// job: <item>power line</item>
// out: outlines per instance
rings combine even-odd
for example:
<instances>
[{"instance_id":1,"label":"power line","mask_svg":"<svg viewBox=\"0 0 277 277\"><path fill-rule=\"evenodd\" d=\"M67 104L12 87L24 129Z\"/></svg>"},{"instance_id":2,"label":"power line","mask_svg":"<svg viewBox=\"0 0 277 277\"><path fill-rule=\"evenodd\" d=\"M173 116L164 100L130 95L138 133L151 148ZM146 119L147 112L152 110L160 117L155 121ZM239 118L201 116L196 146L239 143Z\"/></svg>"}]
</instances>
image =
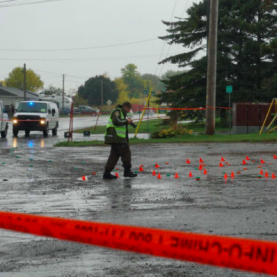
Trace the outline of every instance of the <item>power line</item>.
<instances>
[{"instance_id":1,"label":"power line","mask_svg":"<svg viewBox=\"0 0 277 277\"><path fill-rule=\"evenodd\" d=\"M147 42L158 40L158 38L154 38L152 39L142 40L138 41L130 42L125 43L108 45L100 46L95 46L79 48L75 48L59 49L43 49L39 50L33 49L32 50L28 49L0 49L0 51L15 52L48 52L67 51L75 51L91 49L109 48L114 47L128 45ZM61 0L54 0L56 1L60 1Z\"/></svg>"},{"instance_id":2,"label":"power line","mask_svg":"<svg viewBox=\"0 0 277 277\"><path fill-rule=\"evenodd\" d=\"M4 5L0 5L0 8L4 8L17 6L30 5L45 3L55 2L60 1L64 1L62 0L42 0L40 1L32 2L20 3L8 4Z\"/></svg>"},{"instance_id":3,"label":"power line","mask_svg":"<svg viewBox=\"0 0 277 277\"><path fill-rule=\"evenodd\" d=\"M186 10L187 6L189 2L189 0L187 0L187 1L182 14L181 16L182 18ZM167 59L172 46L172 44L171 44L167 52L166 57ZM164 64L163 62L159 75L157 76L161 76L164 65Z\"/></svg>"},{"instance_id":4,"label":"power line","mask_svg":"<svg viewBox=\"0 0 277 277\"><path fill-rule=\"evenodd\" d=\"M135 56L131 56L115 57L97 58L74 58L56 59L47 59L29 58L0 58L0 60L13 61L27 61L25 60L32 61L92 61L90 60L97 61L106 61L121 60L139 58L154 58L160 55L137 55Z\"/></svg>"},{"instance_id":5,"label":"power line","mask_svg":"<svg viewBox=\"0 0 277 277\"><path fill-rule=\"evenodd\" d=\"M177 2L177 0L175 0L175 1L171 17L170 21L172 21L172 20L176 6ZM159 58L159 62L161 58L162 57L165 45L165 41L164 41L161 53ZM155 72L155 76L156 75L158 68L159 64L157 64Z\"/></svg>"}]
</instances>

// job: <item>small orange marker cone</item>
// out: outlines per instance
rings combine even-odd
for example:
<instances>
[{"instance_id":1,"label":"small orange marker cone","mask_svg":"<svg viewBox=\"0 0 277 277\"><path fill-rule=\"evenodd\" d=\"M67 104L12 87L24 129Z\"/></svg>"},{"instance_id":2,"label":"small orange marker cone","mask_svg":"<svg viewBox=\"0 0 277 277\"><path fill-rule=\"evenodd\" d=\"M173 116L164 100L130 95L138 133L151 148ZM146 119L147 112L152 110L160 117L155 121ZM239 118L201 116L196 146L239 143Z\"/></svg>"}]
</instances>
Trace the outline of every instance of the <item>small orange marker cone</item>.
<instances>
[{"instance_id":1,"label":"small orange marker cone","mask_svg":"<svg viewBox=\"0 0 277 277\"><path fill-rule=\"evenodd\" d=\"M155 168L159 168L160 167L156 162Z\"/></svg>"},{"instance_id":2,"label":"small orange marker cone","mask_svg":"<svg viewBox=\"0 0 277 277\"><path fill-rule=\"evenodd\" d=\"M175 173L175 177L173 178L178 179L179 177L179 176L177 172Z\"/></svg>"},{"instance_id":3,"label":"small orange marker cone","mask_svg":"<svg viewBox=\"0 0 277 277\"><path fill-rule=\"evenodd\" d=\"M140 172L144 171L143 167L141 165L139 169Z\"/></svg>"},{"instance_id":4,"label":"small orange marker cone","mask_svg":"<svg viewBox=\"0 0 277 277\"><path fill-rule=\"evenodd\" d=\"M224 166L220 161L219 167L224 167Z\"/></svg>"},{"instance_id":5,"label":"small orange marker cone","mask_svg":"<svg viewBox=\"0 0 277 277\"><path fill-rule=\"evenodd\" d=\"M228 179L228 175L229 174L225 173L224 179Z\"/></svg>"},{"instance_id":6,"label":"small orange marker cone","mask_svg":"<svg viewBox=\"0 0 277 277\"><path fill-rule=\"evenodd\" d=\"M272 179L276 179L276 177L274 173L272 173Z\"/></svg>"},{"instance_id":7,"label":"small orange marker cone","mask_svg":"<svg viewBox=\"0 0 277 277\"><path fill-rule=\"evenodd\" d=\"M268 172L265 173L265 178L268 178L269 176Z\"/></svg>"},{"instance_id":8,"label":"small orange marker cone","mask_svg":"<svg viewBox=\"0 0 277 277\"><path fill-rule=\"evenodd\" d=\"M159 172L157 178L158 179L162 179L161 175L160 174Z\"/></svg>"},{"instance_id":9,"label":"small orange marker cone","mask_svg":"<svg viewBox=\"0 0 277 277\"><path fill-rule=\"evenodd\" d=\"M221 158L221 162L225 162L225 160L222 156Z\"/></svg>"},{"instance_id":10,"label":"small orange marker cone","mask_svg":"<svg viewBox=\"0 0 277 277\"><path fill-rule=\"evenodd\" d=\"M187 164L191 164L190 160L188 158L186 162Z\"/></svg>"},{"instance_id":11,"label":"small orange marker cone","mask_svg":"<svg viewBox=\"0 0 277 277\"><path fill-rule=\"evenodd\" d=\"M203 170L203 168L202 164L201 164L198 169L201 170Z\"/></svg>"},{"instance_id":12,"label":"small orange marker cone","mask_svg":"<svg viewBox=\"0 0 277 277\"><path fill-rule=\"evenodd\" d=\"M244 160L243 159L242 165L247 165L247 162Z\"/></svg>"},{"instance_id":13,"label":"small orange marker cone","mask_svg":"<svg viewBox=\"0 0 277 277\"><path fill-rule=\"evenodd\" d=\"M164 163L168 165L170 163L168 162Z\"/></svg>"},{"instance_id":14,"label":"small orange marker cone","mask_svg":"<svg viewBox=\"0 0 277 277\"><path fill-rule=\"evenodd\" d=\"M207 175L207 169L204 169L204 170L203 174L206 175Z\"/></svg>"},{"instance_id":15,"label":"small orange marker cone","mask_svg":"<svg viewBox=\"0 0 277 277\"><path fill-rule=\"evenodd\" d=\"M96 172L93 172L92 175L96 175Z\"/></svg>"},{"instance_id":16,"label":"small orange marker cone","mask_svg":"<svg viewBox=\"0 0 277 277\"><path fill-rule=\"evenodd\" d=\"M119 176L117 172L116 172L115 176L118 178L119 178Z\"/></svg>"},{"instance_id":17,"label":"small orange marker cone","mask_svg":"<svg viewBox=\"0 0 277 277\"><path fill-rule=\"evenodd\" d=\"M261 163L264 164L265 164L265 162L262 158L261 160Z\"/></svg>"},{"instance_id":18,"label":"small orange marker cone","mask_svg":"<svg viewBox=\"0 0 277 277\"><path fill-rule=\"evenodd\" d=\"M152 175L152 176L156 176L156 173L154 169Z\"/></svg>"},{"instance_id":19,"label":"small orange marker cone","mask_svg":"<svg viewBox=\"0 0 277 277\"><path fill-rule=\"evenodd\" d=\"M258 168L262 168L262 166L258 166Z\"/></svg>"},{"instance_id":20,"label":"small orange marker cone","mask_svg":"<svg viewBox=\"0 0 277 277\"><path fill-rule=\"evenodd\" d=\"M233 171L231 174L231 178L235 178L235 175Z\"/></svg>"},{"instance_id":21,"label":"small orange marker cone","mask_svg":"<svg viewBox=\"0 0 277 277\"><path fill-rule=\"evenodd\" d=\"M246 160L250 161L251 159L247 156L246 155Z\"/></svg>"},{"instance_id":22,"label":"small orange marker cone","mask_svg":"<svg viewBox=\"0 0 277 277\"><path fill-rule=\"evenodd\" d=\"M199 160L199 163L204 163L203 159L201 157Z\"/></svg>"},{"instance_id":23,"label":"small orange marker cone","mask_svg":"<svg viewBox=\"0 0 277 277\"><path fill-rule=\"evenodd\" d=\"M87 181L87 177L86 176L82 176L82 180L85 181Z\"/></svg>"},{"instance_id":24,"label":"small orange marker cone","mask_svg":"<svg viewBox=\"0 0 277 277\"><path fill-rule=\"evenodd\" d=\"M192 176L193 178L193 175L191 171L189 174L190 179Z\"/></svg>"},{"instance_id":25,"label":"small orange marker cone","mask_svg":"<svg viewBox=\"0 0 277 277\"><path fill-rule=\"evenodd\" d=\"M273 158L276 159L277 159L277 157L274 153Z\"/></svg>"},{"instance_id":26,"label":"small orange marker cone","mask_svg":"<svg viewBox=\"0 0 277 277\"><path fill-rule=\"evenodd\" d=\"M260 172L260 175L263 175L264 174L262 169Z\"/></svg>"}]
</instances>

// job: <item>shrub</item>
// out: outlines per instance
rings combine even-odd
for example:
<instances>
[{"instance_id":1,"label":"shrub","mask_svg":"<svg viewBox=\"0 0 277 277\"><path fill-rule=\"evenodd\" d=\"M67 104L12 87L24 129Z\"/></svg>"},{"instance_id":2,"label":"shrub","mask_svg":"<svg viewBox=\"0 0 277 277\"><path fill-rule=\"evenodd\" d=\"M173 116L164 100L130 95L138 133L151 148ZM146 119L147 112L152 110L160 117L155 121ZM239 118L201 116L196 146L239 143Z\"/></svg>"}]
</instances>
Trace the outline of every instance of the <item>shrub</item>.
<instances>
[{"instance_id":1,"label":"shrub","mask_svg":"<svg viewBox=\"0 0 277 277\"><path fill-rule=\"evenodd\" d=\"M189 135L193 134L193 131L186 128L182 126L178 126L177 124L177 126L167 129L165 129L161 131L157 131L153 133L152 132L151 138L168 138L183 135Z\"/></svg>"}]
</instances>

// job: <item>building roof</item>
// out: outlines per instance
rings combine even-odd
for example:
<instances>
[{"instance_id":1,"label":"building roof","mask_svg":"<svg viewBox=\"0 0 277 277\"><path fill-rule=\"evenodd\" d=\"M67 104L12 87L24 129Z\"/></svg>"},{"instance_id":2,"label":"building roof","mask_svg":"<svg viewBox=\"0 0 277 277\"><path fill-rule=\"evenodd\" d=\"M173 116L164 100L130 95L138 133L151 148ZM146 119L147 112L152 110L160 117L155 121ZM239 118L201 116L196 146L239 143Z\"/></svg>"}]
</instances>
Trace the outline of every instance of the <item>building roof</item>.
<instances>
[{"instance_id":1,"label":"building roof","mask_svg":"<svg viewBox=\"0 0 277 277\"><path fill-rule=\"evenodd\" d=\"M0 99L1 97L1 96L6 97L10 97L23 98L24 96L24 91L19 89L15 88L0 86ZM26 91L26 97L30 99L38 99L39 95L36 93L30 91Z\"/></svg>"}]
</instances>

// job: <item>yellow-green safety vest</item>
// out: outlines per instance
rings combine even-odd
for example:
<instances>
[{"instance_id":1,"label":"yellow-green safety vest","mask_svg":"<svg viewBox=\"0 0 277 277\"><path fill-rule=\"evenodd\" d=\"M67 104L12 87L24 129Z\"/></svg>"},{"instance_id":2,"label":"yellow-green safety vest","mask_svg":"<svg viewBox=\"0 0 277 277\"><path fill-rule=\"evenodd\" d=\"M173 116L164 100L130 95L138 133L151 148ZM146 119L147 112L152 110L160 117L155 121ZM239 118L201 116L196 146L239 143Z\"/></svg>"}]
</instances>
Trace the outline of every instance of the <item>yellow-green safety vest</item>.
<instances>
[{"instance_id":1,"label":"yellow-green safety vest","mask_svg":"<svg viewBox=\"0 0 277 277\"><path fill-rule=\"evenodd\" d=\"M117 136L121 138L126 138L126 126L115 126L112 121L112 117L111 116L115 110L120 110L121 114L121 119L125 119L122 111L120 108L117 108L112 111L106 127L106 131L105 136L107 135L107 129L113 127L111 128L115 128Z\"/></svg>"}]
</instances>

